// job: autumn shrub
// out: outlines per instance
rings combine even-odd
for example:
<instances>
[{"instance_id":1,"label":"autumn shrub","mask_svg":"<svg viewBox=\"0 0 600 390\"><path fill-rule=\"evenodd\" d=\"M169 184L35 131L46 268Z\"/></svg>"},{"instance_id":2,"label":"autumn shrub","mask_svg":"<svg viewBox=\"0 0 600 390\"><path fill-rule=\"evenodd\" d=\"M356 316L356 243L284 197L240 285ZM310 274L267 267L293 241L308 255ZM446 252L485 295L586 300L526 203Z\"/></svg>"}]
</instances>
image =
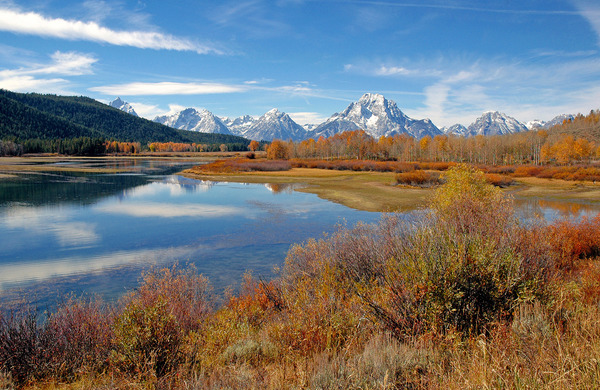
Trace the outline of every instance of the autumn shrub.
<instances>
[{"instance_id":1,"label":"autumn shrub","mask_svg":"<svg viewBox=\"0 0 600 390\"><path fill-rule=\"evenodd\" d=\"M112 345L112 331L111 327L114 320L113 310L98 298L80 298L68 297L49 318L46 324L49 342L48 351L50 352L49 361L52 376L57 379L69 380L75 378L77 374L84 372L99 372L106 368Z\"/></svg>"},{"instance_id":2,"label":"autumn shrub","mask_svg":"<svg viewBox=\"0 0 600 390\"><path fill-rule=\"evenodd\" d=\"M428 170L445 171L457 165L455 162L419 162L417 165L418 169L424 170Z\"/></svg>"},{"instance_id":3,"label":"autumn shrub","mask_svg":"<svg viewBox=\"0 0 600 390\"><path fill-rule=\"evenodd\" d=\"M407 185L424 187L437 185L441 183L441 177L439 173L420 170L416 170L414 171L398 173L395 176L395 181L396 185Z\"/></svg>"},{"instance_id":4,"label":"autumn shrub","mask_svg":"<svg viewBox=\"0 0 600 390\"><path fill-rule=\"evenodd\" d=\"M518 177L535 177L539 175L543 170L543 167L537 166L533 166L521 165L516 167L513 173L513 176Z\"/></svg>"},{"instance_id":5,"label":"autumn shrub","mask_svg":"<svg viewBox=\"0 0 600 390\"><path fill-rule=\"evenodd\" d=\"M584 217L578 222L566 219L557 221L548 227L547 238L552 245L552 249L557 255L556 266L560 269L572 269L577 266L578 260L590 257L596 257L600 255L600 214L592 218Z\"/></svg>"},{"instance_id":6,"label":"autumn shrub","mask_svg":"<svg viewBox=\"0 0 600 390\"><path fill-rule=\"evenodd\" d=\"M357 241L349 241L347 230L342 229L330 239L310 240L303 245L295 245L289 250L282 273L281 287L286 309L282 312L277 321L270 324L267 331L273 341L284 351L288 351L305 356L323 351L339 351L349 342L357 337L357 328L364 313L364 308L358 297L354 293L352 286L353 281L346 277L338 265L342 254L349 261L359 263L369 256L370 238L356 235ZM369 246L365 248L361 252L361 244Z\"/></svg>"},{"instance_id":7,"label":"autumn shrub","mask_svg":"<svg viewBox=\"0 0 600 390\"><path fill-rule=\"evenodd\" d=\"M514 174L514 173L517 168L517 167L510 165L487 165L485 166L481 166L479 169L486 173L503 175L507 175Z\"/></svg>"},{"instance_id":8,"label":"autumn shrub","mask_svg":"<svg viewBox=\"0 0 600 390\"><path fill-rule=\"evenodd\" d=\"M13 382L20 386L31 380L42 379L50 373L49 354L48 348L51 344L46 327L39 320L38 315L34 309L26 307L21 311L3 315L0 319L0 372L9 373Z\"/></svg>"},{"instance_id":9,"label":"autumn shrub","mask_svg":"<svg viewBox=\"0 0 600 390\"><path fill-rule=\"evenodd\" d=\"M446 183L435 193L430 208L431 212L411 221L389 216L377 225L358 225L351 229L342 229L326 239L295 247L290 250L284 269L284 280L308 296L302 300L296 299L310 315L330 309L322 304L335 297L329 308L335 308L334 313L343 313L343 309L350 309L345 321L352 323L366 312L370 312L378 323L401 339L430 332L439 333L455 330L467 335L483 331L492 323L509 319L516 301L534 298L541 283L531 283L528 277L537 278L538 274L527 274L522 266L523 257L517 250L518 222L513 212L511 200L507 198L496 188L487 183L482 172L463 165L449 169L445 175ZM363 306L357 305L355 297L359 298Z\"/></svg>"},{"instance_id":10,"label":"autumn shrub","mask_svg":"<svg viewBox=\"0 0 600 390\"><path fill-rule=\"evenodd\" d=\"M291 169L291 164L287 161L281 160L257 161L247 162L240 164L240 170L257 171L286 171Z\"/></svg>"},{"instance_id":11,"label":"autumn shrub","mask_svg":"<svg viewBox=\"0 0 600 390\"><path fill-rule=\"evenodd\" d=\"M504 175L492 173L486 173L485 176L486 181L491 184L498 187L507 187L513 184L515 182L514 181L511 177Z\"/></svg>"},{"instance_id":12,"label":"autumn shrub","mask_svg":"<svg viewBox=\"0 0 600 390\"><path fill-rule=\"evenodd\" d=\"M159 377L175 370L183 360L182 343L189 332L200 329L210 311L209 286L207 279L197 274L195 268L180 269L175 266L159 270L153 270L145 274L140 287L123 299L124 308L114 322L114 350L111 357L112 362L126 372L138 372Z\"/></svg>"}]
</instances>

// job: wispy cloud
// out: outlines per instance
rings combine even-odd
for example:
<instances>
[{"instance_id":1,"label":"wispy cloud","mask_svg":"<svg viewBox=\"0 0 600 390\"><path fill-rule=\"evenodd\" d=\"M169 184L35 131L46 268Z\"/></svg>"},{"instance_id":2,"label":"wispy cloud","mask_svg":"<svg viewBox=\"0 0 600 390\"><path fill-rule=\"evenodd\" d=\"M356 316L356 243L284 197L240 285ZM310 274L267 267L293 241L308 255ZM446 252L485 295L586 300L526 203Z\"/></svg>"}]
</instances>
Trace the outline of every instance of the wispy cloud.
<instances>
[{"instance_id":1,"label":"wispy cloud","mask_svg":"<svg viewBox=\"0 0 600 390\"><path fill-rule=\"evenodd\" d=\"M277 10L271 3L260 0L249 0L247 1L229 1L222 4L221 6L209 13L208 17L219 26L226 28L232 27L243 30L247 34L251 36L260 38L286 35L288 36L293 33L292 28L278 17Z\"/></svg>"},{"instance_id":2,"label":"wispy cloud","mask_svg":"<svg viewBox=\"0 0 600 390\"><path fill-rule=\"evenodd\" d=\"M447 10L466 11L492 13L505 14L538 15L577 15L576 11L565 9L548 9L544 10L540 9L532 9L522 8L524 9L510 8L478 7L458 4L448 4L447 2L433 3L405 2L401 2L361 0L336 0L340 2L372 6L380 6L406 8L413 8L432 9Z\"/></svg>"},{"instance_id":3,"label":"wispy cloud","mask_svg":"<svg viewBox=\"0 0 600 390\"><path fill-rule=\"evenodd\" d=\"M581 16L587 20L595 32L597 36L597 44L600 45L600 5L597 1L583 0L573 0L574 4L578 10Z\"/></svg>"},{"instance_id":4,"label":"wispy cloud","mask_svg":"<svg viewBox=\"0 0 600 390\"><path fill-rule=\"evenodd\" d=\"M0 87L10 90L23 92L30 91L62 93L66 93L70 82L65 79L56 77L46 78L42 76L54 75L55 76L73 76L84 75L93 73L93 66L98 60L92 55L73 52L62 52L58 51L51 55L52 61L46 64L32 63L16 69L8 69L0 71Z\"/></svg>"},{"instance_id":5,"label":"wispy cloud","mask_svg":"<svg viewBox=\"0 0 600 390\"><path fill-rule=\"evenodd\" d=\"M302 125L305 124L318 124L324 122L327 118L320 113L314 112L288 112L288 115L297 123Z\"/></svg>"},{"instance_id":6,"label":"wispy cloud","mask_svg":"<svg viewBox=\"0 0 600 390\"><path fill-rule=\"evenodd\" d=\"M137 95L192 95L215 94L220 94L242 92L247 89L245 86L224 84L220 83L198 82L180 83L182 82L134 82L131 83L94 87L90 88L91 91L112 95L134 96Z\"/></svg>"},{"instance_id":7,"label":"wispy cloud","mask_svg":"<svg viewBox=\"0 0 600 390\"><path fill-rule=\"evenodd\" d=\"M153 31L119 31L102 26L94 21L67 20L60 18L51 18L35 12L25 12L18 10L6 8L0 8L0 30L9 32L78 41L90 41L121 46L130 46L145 49L191 51L201 54L213 53L222 54L221 50L211 46L195 42L191 40Z\"/></svg>"},{"instance_id":8,"label":"wispy cloud","mask_svg":"<svg viewBox=\"0 0 600 390\"><path fill-rule=\"evenodd\" d=\"M397 64L363 63L359 65L346 65L344 70L356 72L367 76L402 80L408 78L420 77L427 85L423 87L424 99L412 107L402 107L408 114L417 118L429 117L437 126L447 126L456 123L469 124L485 110L500 110L523 121L535 119L550 119L555 115L562 113L575 113L595 108L589 106L593 101L589 96L596 96L595 80L600 76L600 57L594 52L546 53L550 57L560 55L562 61L555 61L553 57L542 60L528 61L522 58L517 59L497 58L441 58L433 59L427 62L404 60ZM397 68L403 71L380 71Z\"/></svg>"}]
</instances>

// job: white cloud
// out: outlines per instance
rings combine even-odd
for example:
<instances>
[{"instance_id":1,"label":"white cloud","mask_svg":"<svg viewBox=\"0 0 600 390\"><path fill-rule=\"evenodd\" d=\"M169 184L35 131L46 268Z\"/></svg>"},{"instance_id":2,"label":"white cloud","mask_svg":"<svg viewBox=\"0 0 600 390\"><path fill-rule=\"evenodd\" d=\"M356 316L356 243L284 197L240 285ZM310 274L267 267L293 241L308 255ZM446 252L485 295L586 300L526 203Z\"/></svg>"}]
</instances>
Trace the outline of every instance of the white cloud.
<instances>
[{"instance_id":1,"label":"white cloud","mask_svg":"<svg viewBox=\"0 0 600 390\"><path fill-rule=\"evenodd\" d=\"M323 116L321 113L313 112L288 112L288 115L297 123L302 125L305 124L319 124L325 121L328 117Z\"/></svg>"},{"instance_id":2,"label":"white cloud","mask_svg":"<svg viewBox=\"0 0 600 390\"><path fill-rule=\"evenodd\" d=\"M394 66L390 67L388 67L384 65L383 64L380 68L375 71L376 76L377 75L383 76L400 75L406 75L411 74L409 70L403 67Z\"/></svg>"},{"instance_id":3,"label":"white cloud","mask_svg":"<svg viewBox=\"0 0 600 390\"><path fill-rule=\"evenodd\" d=\"M213 218L227 216L242 215L248 211L240 208L224 206L214 206L198 204L176 204L170 205L162 203L146 202L137 202L134 204L125 203L105 205L96 207L96 210L103 212L138 217L159 217L163 218L186 217L202 217Z\"/></svg>"},{"instance_id":4,"label":"white cloud","mask_svg":"<svg viewBox=\"0 0 600 390\"><path fill-rule=\"evenodd\" d=\"M221 54L222 52L214 47L197 43L187 39L152 31L118 31L102 26L95 22L89 22L74 20L68 20L60 18L50 18L35 12L23 12L18 10L3 8L0 12L0 30L16 33L71 40L100 42L120 46L128 46L146 49L188 51L193 51L201 54L212 53Z\"/></svg>"},{"instance_id":5,"label":"white cloud","mask_svg":"<svg viewBox=\"0 0 600 390\"><path fill-rule=\"evenodd\" d=\"M38 64L31 64L26 67L10 70L4 70L0 71L0 78L5 78L29 75L52 74L73 76L76 75L92 74L92 65L98 60L91 55L72 52L68 52L64 53L57 50L51 57L53 61L49 64L44 65Z\"/></svg>"},{"instance_id":6,"label":"white cloud","mask_svg":"<svg viewBox=\"0 0 600 390\"><path fill-rule=\"evenodd\" d=\"M242 92L246 90L246 87L237 85L230 85L218 83L202 83L192 82L188 83L170 82L135 82L131 83L94 87L89 90L110 95L121 95L125 96L142 95L191 95L214 94L218 94Z\"/></svg>"},{"instance_id":7,"label":"white cloud","mask_svg":"<svg viewBox=\"0 0 600 390\"><path fill-rule=\"evenodd\" d=\"M97 60L93 55L71 52L62 53L58 51L51 55L52 61L47 64L29 64L23 67L15 69L0 70L0 87L9 90L23 92L35 91L40 92L67 93L67 88L70 83L66 79L60 78L37 78L37 76L44 75L54 75L75 76L93 73L92 66Z\"/></svg>"},{"instance_id":8,"label":"white cloud","mask_svg":"<svg viewBox=\"0 0 600 390\"><path fill-rule=\"evenodd\" d=\"M32 91L44 93L74 94L68 91L68 85L70 84L67 80L59 78L47 79L37 79L31 76L15 76L6 78L0 79L0 88L17 92L32 92Z\"/></svg>"},{"instance_id":9,"label":"white cloud","mask_svg":"<svg viewBox=\"0 0 600 390\"><path fill-rule=\"evenodd\" d=\"M561 61L556 61L553 55L542 61L538 55L532 62L525 59L490 58L442 57L425 62L421 60L403 60L401 65L388 63L382 66L380 62L362 62L346 65L345 70L372 77L389 78L391 84L395 78L403 78L410 76L413 82L418 76L425 85L421 88L425 98L411 107L400 107L410 116L416 118L429 118L438 126L449 126L456 123L468 125L483 112L489 110L499 110L524 122L534 119L550 120L555 115L566 113L577 113L597 107L597 100L594 101L596 80L600 75L600 58L596 51L580 52L560 53Z\"/></svg>"}]
</instances>

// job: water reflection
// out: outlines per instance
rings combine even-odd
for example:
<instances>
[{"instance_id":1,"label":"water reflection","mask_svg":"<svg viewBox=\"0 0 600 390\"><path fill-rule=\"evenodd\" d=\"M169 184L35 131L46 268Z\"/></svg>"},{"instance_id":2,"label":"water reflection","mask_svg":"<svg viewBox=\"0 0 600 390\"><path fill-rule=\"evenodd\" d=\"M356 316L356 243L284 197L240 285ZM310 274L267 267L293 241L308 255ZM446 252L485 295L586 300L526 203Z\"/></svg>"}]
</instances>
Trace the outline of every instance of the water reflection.
<instances>
[{"instance_id":1,"label":"water reflection","mask_svg":"<svg viewBox=\"0 0 600 390\"><path fill-rule=\"evenodd\" d=\"M62 293L98 293L109 299L116 299L128 289L135 287L142 271L153 265L167 266L175 262L192 263L211 280L217 292L228 286L238 284L244 271L252 270L259 275L270 277L274 266L281 265L290 245L332 231L344 218L350 224L360 221L375 221L379 214L357 211L322 200L314 195L292 191L292 187L239 184L199 181L169 174L173 167L166 164L162 175L157 173L160 164L146 163L134 174L83 174L21 175L18 180L0 183L0 286L0 305L8 306L27 294L39 306L50 307Z\"/></svg>"},{"instance_id":2,"label":"water reflection","mask_svg":"<svg viewBox=\"0 0 600 390\"><path fill-rule=\"evenodd\" d=\"M516 198L514 202L521 219L528 220L542 219L550 222L561 219L576 219L584 217L590 217L594 216L600 212L600 204L594 204L574 201L574 200L567 201L553 200L538 198Z\"/></svg>"},{"instance_id":3,"label":"water reflection","mask_svg":"<svg viewBox=\"0 0 600 390\"><path fill-rule=\"evenodd\" d=\"M379 219L379 213L362 212L320 199L315 195L294 191L298 184L243 184L200 181L172 175L186 166L164 161L107 162L82 160L78 163L96 167L130 167L134 171L114 174L84 173L47 173L21 174L16 178L0 180L0 306L10 305L28 294L41 307L49 307L62 295L68 293L98 293L110 300L119 298L127 289L135 288L142 271L153 265L167 266L175 262L192 263L210 279L217 293L228 286L238 284L244 271L252 270L258 275L270 278L274 266L281 265L291 244L322 236L323 232L332 232L339 223L373 222ZM517 199L516 204L524 216L554 219L567 215L583 216L597 213L600 206L580 203Z\"/></svg>"}]
</instances>

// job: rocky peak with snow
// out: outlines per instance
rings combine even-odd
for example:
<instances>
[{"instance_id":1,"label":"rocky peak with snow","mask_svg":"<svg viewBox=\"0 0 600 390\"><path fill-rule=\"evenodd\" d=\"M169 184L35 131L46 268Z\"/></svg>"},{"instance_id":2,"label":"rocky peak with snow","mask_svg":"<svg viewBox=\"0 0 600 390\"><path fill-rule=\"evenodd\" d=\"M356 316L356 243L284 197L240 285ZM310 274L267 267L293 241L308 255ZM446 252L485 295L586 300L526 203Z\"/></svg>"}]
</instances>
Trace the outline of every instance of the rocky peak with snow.
<instances>
[{"instance_id":1,"label":"rocky peak with snow","mask_svg":"<svg viewBox=\"0 0 600 390\"><path fill-rule=\"evenodd\" d=\"M260 141L260 140L271 141L275 139L299 141L306 139L307 134L306 130L290 118L289 115L276 109L272 109L256 120L247 130L243 136L249 139Z\"/></svg>"},{"instance_id":2,"label":"rocky peak with snow","mask_svg":"<svg viewBox=\"0 0 600 390\"><path fill-rule=\"evenodd\" d=\"M476 119L475 122L468 126L466 136L485 135L497 135L512 134L528 130L525 125L514 118L497 111L489 111L483 113L483 115Z\"/></svg>"},{"instance_id":3,"label":"rocky peak with snow","mask_svg":"<svg viewBox=\"0 0 600 390\"><path fill-rule=\"evenodd\" d=\"M315 139L321 136L328 137L340 132L352 130L362 129L375 138L403 133L408 134L416 138L421 138L427 135L434 136L442 133L430 120L416 120L408 117L398 108L395 102L387 99L382 94L366 93L356 102L350 104L343 112L334 114L325 122L318 126L311 132L310 136Z\"/></svg>"},{"instance_id":4,"label":"rocky peak with snow","mask_svg":"<svg viewBox=\"0 0 600 390\"><path fill-rule=\"evenodd\" d=\"M231 133L227 127L221 120L205 109L199 111L194 108L188 108L171 115L159 116L153 119L153 121L171 127L178 129L208 133L212 133L231 134Z\"/></svg>"},{"instance_id":5,"label":"rocky peak with snow","mask_svg":"<svg viewBox=\"0 0 600 390\"><path fill-rule=\"evenodd\" d=\"M138 115L130 104L124 101L119 97L117 97L117 98L109 103L109 106L113 107L132 115L137 116L139 116Z\"/></svg>"},{"instance_id":6,"label":"rocky peak with snow","mask_svg":"<svg viewBox=\"0 0 600 390\"><path fill-rule=\"evenodd\" d=\"M222 122L226 125L233 134L243 136L248 130L256 121L254 117L249 115L245 115L233 119L225 117L220 118Z\"/></svg>"},{"instance_id":7,"label":"rocky peak with snow","mask_svg":"<svg viewBox=\"0 0 600 390\"><path fill-rule=\"evenodd\" d=\"M527 122L527 127L532 130L537 129L535 130L544 129L549 129L554 126L562 124L566 120L573 120L575 115L567 114L562 114L555 117L549 121L536 120Z\"/></svg>"},{"instance_id":8,"label":"rocky peak with snow","mask_svg":"<svg viewBox=\"0 0 600 390\"><path fill-rule=\"evenodd\" d=\"M441 129L442 132L449 135L464 136L466 136L468 131L466 127L464 125L460 124L456 124L449 127L445 127Z\"/></svg>"}]
</instances>

